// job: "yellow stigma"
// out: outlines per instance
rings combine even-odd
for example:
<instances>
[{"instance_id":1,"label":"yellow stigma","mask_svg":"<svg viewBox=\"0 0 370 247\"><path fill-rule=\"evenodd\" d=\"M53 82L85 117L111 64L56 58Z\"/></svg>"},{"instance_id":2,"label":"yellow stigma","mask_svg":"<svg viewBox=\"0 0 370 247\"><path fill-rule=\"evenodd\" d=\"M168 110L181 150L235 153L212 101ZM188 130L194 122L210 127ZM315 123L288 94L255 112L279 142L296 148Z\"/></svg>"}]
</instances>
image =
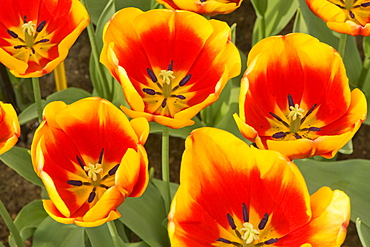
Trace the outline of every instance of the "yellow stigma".
<instances>
[{"instance_id":1,"label":"yellow stigma","mask_svg":"<svg viewBox=\"0 0 370 247\"><path fill-rule=\"evenodd\" d=\"M36 23L35 25L32 21L28 21L28 22L23 24L22 26L23 32L27 33L29 36L33 36L33 35L35 31Z\"/></svg>"},{"instance_id":2,"label":"yellow stigma","mask_svg":"<svg viewBox=\"0 0 370 247\"><path fill-rule=\"evenodd\" d=\"M240 229L240 233L242 238L245 242L246 244L250 244L257 240L259 240L259 236L260 232L258 229L254 229L252 224L247 222L246 222L244 223L243 224L243 228Z\"/></svg>"},{"instance_id":3,"label":"yellow stigma","mask_svg":"<svg viewBox=\"0 0 370 247\"><path fill-rule=\"evenodd\" d=\"M101 173L103 169L102 168L102 164L97 163L97 164L94 165L89 163L85 167L84 165L84 169L87 173L88 171L88 177L92 179L94 182L97 181L97 174Z\"/></svg>"},{"instance_id":4,"label":"yellow stigma","mask_svg":"<svg viewBox=\"0 0 370 247\"><path fill-rule=\"evenodd\" d=\"M159 75L162 79L162 83L167 83L165 84L170 85L171 83L171 79L175 79L175 77L173 75L173 71L169 70L161 70L161 73L160 71Z\"/></svg>"},{"instance_id":5,"label":"yellow stigma","mask_svg":"<svg viewBox=\"0 0 370 247\"><path fill-rule=\"evenodd\" d=\"M295 104L294 108L293 106L291 106L289 107L290 111L289 116L288 114L288 118L292 118L293 122L294 121L298 118L296 117L303 118L303 114L305 110L301 108L300 109L298 104Z\"/></svg>"}]
</instances>

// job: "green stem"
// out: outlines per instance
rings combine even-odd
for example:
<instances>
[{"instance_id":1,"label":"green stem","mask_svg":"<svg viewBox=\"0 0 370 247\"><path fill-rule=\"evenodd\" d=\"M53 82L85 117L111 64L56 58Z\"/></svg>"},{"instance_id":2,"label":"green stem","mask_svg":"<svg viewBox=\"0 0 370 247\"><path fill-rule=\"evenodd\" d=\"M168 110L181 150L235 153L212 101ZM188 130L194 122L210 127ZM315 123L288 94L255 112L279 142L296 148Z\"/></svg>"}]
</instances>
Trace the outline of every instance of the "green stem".
<instances>
[{"instance_id":1,"label":"green stem","mask_svg":"<svg viewBox=\"0 0 370 247\"><path fill-rule=\"evenodd\" d=\"M9 214L1 200L0 201L0 214L9 230L12 235L13 236L16 243L17 247L25 247L24 243L20 235L18 230L15 225Z\"/></svg>"},{"instance_id":2,"label":"green stem","mask_svg":"<svg viewBox=\"0 0 370 247\"><path fill-rule=\"evenodd\" d=\"M361 69L361 74L360 74L357 87L362 90L364 90L363 89L365 82L366 79L369 72L370 66L370 57L365 57L365 58L362 70Z\"/></svg>"},{"instance_id":3,"label":"green stem","mask_svg":"<svg viewBox=\"0 0 370 247\"><path fill-rule=\"evenodd\" d=\"M33 76L32 81L33 89L34 93L34 97L37 110L38 120L39 123L43 122L42 121L42 110L41 93L39 83L39 78L34 78Z\"/></svg>"},{"instance_id":4,"label":"green stem","mask_svg":"<svg viewBox=\"0 0 370 247\"><path fill-rule=\"evenodd\" d=\"M108 221L107 223L110 233L111 234L114 245L114 247L123 247L123 245L121 243L122 240L121 240L116 227L114 221Z\"/></svg>"},{"instance_id":5,"label":"green stem","mask_svg":"<svg viewBox=\"0 0 370 247\"><path fill-rule=\"evenodd\" d=\"M169 130L167 126L163 126L162 137L162 180L164 181L165 185L165 190L164 199L166 212L169 212L171 200L170 191L170 178L169 157Z\"/></svg>"},{"instance_id":6,"label":"green stem","mask_svg":"<svg viewBox=\"0 0 370 247\"><path fill-rule=\"evenodd\" d=\"M99 57L99 52L95 36L95 33L92 22L90 22L87 27L88 34L92 52L94 63L95 61L95 68L97 69L97 73L99 77L99 81L103 84L103 88L101 91L101 87L97 85L94 85L95 90L96 89L100 96L105 98L109 100L112 100L112 93L110 92L110 88L108 84L108 82L105 76L104 75L103 69L99 62L98 62L100 55ZM82 3L88 11L87 1L85 0L81 0Z\"/></svg>"},{"instance_id":7,"label":"green stem","mask_svg":"<svg viewBox=\"0 0 370 247\"><path fill-rule=\"evenodd\" d=\"M338 51L340 54L343 60L345 53L346 44L347 38L347 34L343 33L340 36L339 44L338 47Z\"/></svg>"}]
</instances>

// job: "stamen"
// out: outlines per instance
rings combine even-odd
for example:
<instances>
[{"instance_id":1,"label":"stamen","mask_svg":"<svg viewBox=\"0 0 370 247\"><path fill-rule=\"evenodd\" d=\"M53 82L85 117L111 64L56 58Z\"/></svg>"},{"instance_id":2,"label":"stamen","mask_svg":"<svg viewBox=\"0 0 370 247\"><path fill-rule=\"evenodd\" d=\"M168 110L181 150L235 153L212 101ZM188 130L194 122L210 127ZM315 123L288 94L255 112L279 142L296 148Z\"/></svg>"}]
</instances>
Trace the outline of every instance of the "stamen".
<instances>
[{"instance_id":1,"label":"stamen","mask_svg":"<svg viewBox=\"0 0 370 247\"><path fill-rule=\"evenodd\" d=\"M288 100L289 108L292 107L294 107L294 102L292 97L289 93L288 95Z\"/></svg>"},{"instance_id":2,"label":"stamen","mask_svg":"<svg viewBox=\"0 0 370 247\"><path fill-rule=\"evenodd\" d=\"M173 69L173 61L172 59L169 65L167 70L172 71Z\"/></svg>"},{"instance_id":3,"label":"stamen","mask_svg":"<svg viewBox=\"0 0 370 247\"><path fill-rule=\"evenodd\" d=\"M276 132L278 133L274 133L272 136L273 138L278 139L286 137L286 133L284 132Z\"/></svg>"},{"instance_id":4,"label":"stamen","mask_svg":"<svg viewBox=\"0 0 370 247\"><path fill-rule=\"evenodd\" d=\"M156 91L152 89L146 88L142 89L143 92L148 94L151 95L155 95L156 93Z\"/></svg>"},{"instance_id":5,"label":"stamen","mask_svg":"<svg viewBox=\"0 0 370 247\"><path fill-rule=\"evenodd\" d=\"M308 116L311 114L317 105L318 104L314 104L307 112L305 116L301 119L301 125L307 117Z\"/></svg>"},{"instance_id":6,"label":"stamen","mask_svg":"<svg viewBox=\"0 0 370 247\"><path fill-rule=\"evenodd\" d=\"M110 176L114 175L116 172L120 164L118 164L112 168L108 173Z\"/></svg>"},{"instance_id":7,"label":"stamen","mask_svg":"<svg viewBox=\"0 0 370 247\"><path fill-rule=\"evenodd\" d=\"M14 38L18 38L18 35L14 32L8 29L7 32Z\"/></svg>"},{"instance_id":8,"label":"stamen","mask_svg":"<svg viewBox=\"0 0 370 247\"><path fill-rule=\"evenodd\" d=\"M175 97L183 100L187 98L186 97L182 95L171 95L171 97Z\"/></svg>"},{"instance_id":9,"label":"stamen","mask_svg":"<svg viewBox=\"0 0 370 247\"><path fill-rule=\"evenodd\" d=\"M179 86L184 86L188 81L189 83L190 78L191 80L192 75L190 74L186 75L179 83Z\"/></svg>"},{"instance_id":10,"label":"stamen","mask_svg":"<svg viewBox=\"0 0 370 247\"><path fill-rule=\"evenodd\" d=\"M200 0L200 2L206 2L206 0Z\"/></svg>"},{"instance_id":11,"label":"stamen","mask_svg":"<svg viewBox=\"0 0 370 247\"><path fill-rule=\"evenodd\" d=\"M321 131L321 129L317 127L309 127L308 130L311 131Z\"/></svg>"},{"instance_id":12,"label":"stamen","mask_svg":"<svg viewBox=\"0 0 370 247\"><path fill-rule=\"evenodd\" d=\"M24 23L28 22L27 21L27 17L28 16L24 15L23 20Z\"/></svg>"},{"instance_id":13,"label":"stamen","mask_svg":"<svg viewBox=\"0 0 370 247\"><path fill-rule=\"evenodd\" d=\"M23 45L18 45L13 47L15 48L13 49L19 49L27 46Z\"/></svg>"},{"instance_id":14,"label":"stamen","mask_svg":"<svg viewBox=\"0 0 370 247\"><path fill-rule=\"evenodd\" d=\"M41 32L44 27L46 23L45 19L44 21L43 21L37 26L36 30L37 32Z\"/></svg>"},{"instance_id":15,"label":"stamen","mask_svg":"<svg viewBox=\"0 0 370 247\"><path fill-rule=\"evenodd\" d=\"M83 182L78 180L68 180L67 183L74 186L82 186Z\"/></svg>"},{"instance_id":16,"label":"stamen","mask_svg":"<svg viewBox=\"0 0 370 247\"><path fill-rule=\"evenodd\" d=\"M161 72L159 74L160 77L162 77L162 83L164 83L168 85L172 84L171 83L171 79L175 79L175 77L173 75L173 71L169 70L161 70Z\"/></svg>"},{"instance_id":17,"label":"stamen","mask_svg":"<svg viewBox=\"0 0 370 247\"><path fill-rule=\"evenodd\" d=\"M269 217L268 213L265 213L263 218L261 220L258 226L259 229L262 230L264 229L268 221L268 217Z\"/></svg>"},{"instance_id":18,"label":"stamen","mask_svg":"<svg viewBox=\"0 0 370 247\"><path fill-rule=\"evenodd\" d=\"M102 164L102 161L104 153L104 148L102 148L102 149L99 156L98 164Z\"/></svg>"},{"instance_id":19,"label":"stamen","mask_svg":"<svg viewBox=\"0 0 370 247\"><path fill-rule=\"evenodd\" d=\"M349 14L352 19L356 18L355 17L354 13L351 11L349 11Z\"/></svg>"},{"instance_id":20,"label":"stamen","mask_svg":"<svg viewBox=\"0 0 370 247\"><path fill-rule=\"evenodd\" d=\"M111 188L103 184L101 184L98 186L106 189L107 189Z\"/></svg>"},{"instance_id":21,"label":"stamen","mask_svg":"<svg viewBox=\"0 0 370 247\"><path fill-rule=\"evenodd\" d=\"M244 222L248 222L249 220L248 208L247 207L245 203L242 203L242 208L243 218Z\"/></svg>"},{"instance_id":22,"label":"stamen","mask_svg":"<svg viewBox=\"0 0 370 247\"><path fill-rule=\"evenodd\" d=\"M294 133L295 138L298 139L302 139L302 135L301 137L298 133Z\"/></svg>"},{"instance_id":23,"label":"stamen","mask_svg":"<svg viewBox=\"0 0 370 247\"><path fill-rule=\"evenodd\" d=\"M288 124L278 116L275 114L271 112L268 113L271 115L276 119L284 124L284 126L287 126L285 127L290 128L289 124Z\"/></svg>"},{"instance_id":24,"label":"stamen","mask_svg":"<svg viewBox=\"0 0 370 247\"><path fill-rule=\"evenodd\" d=\"M41 43L49 42L51 40L47 39L42 39L34 43L34 45Z\"/></svg>"},{"instance_id":25,"label":"stamen","mask_svg":"<svg viewBox=\"0 0 370 247\"><path fill-rule=\"evenodd\" d=\"M230 214L228 212L227 216L228 222L232 229L235 230L236 228L236 226L234 220Z\"/></svg>"},{"instance_id":26,"label":"stamen","mask_svg":"<svg viewBox=\"0 0 370 247\"><path fill-rule=\"evenodd\" d=\"M167 98L164 98L161 105L163 109L164 107L165 109L167 102Z\"/></svg>"},{"instance_id":27,"label":"stamen","mask_svg":"<svg viewBox=\"0 0 370 247\"><path fill-rule=\"evenodd\" d=\"M88 203L94 202L92 201L94 200L96 196L96 192L93 190L90 194L88 198Z\"/></svg>"},{"instance_id":28,"label":"stamen","mask_svg":"<svg viewBox=\"0 0 370 247\"><path fill-rule=\"evenodd\" d=\"M370 6L370 2L365 2L367 3L362 3L360 4L362 8L363 7L369 7Z\"/></svg>"},{"instance_id":29,"label":"stamen","mask_svg":"<svg viewBox=\"0 0 370 247\"><path fill-rule=\"evenodd\" d=\"M218 238L216 241L222 242L226 244L231 244L234 243L229 240L222 238Z\"/></svg>"},{"instance_id":30,"label":"stamen","mask_svg":"<svg viewBox=\"0 0 370 247\"><path fill-rule=\"evenodd\" d=\"M81 168L84 169L84 165L85 166L83 162L77 154L76 157L76 158Z\"/></svg>"},{"instance_id":31,"label":"stamen","mask_svg":"<svg viewBox=\"0 0 370 247\"><path fill-rule=\"evenodd\" d=\"M147 68L147 73L150 78L153 82L157 82L158 80L153 71L149 68Z\"/></svg>"},{"instance_id":32,"label":"stamen","mask_svg":"<svg viewBox=\"0 0 370 247\"><path fill-rule=\"evenodd\" d=\"M278 242L278 238L272 238L272 239L265 241L264 244L268 245L273 244L277 242Z\"/></svg>"}]
</instances>

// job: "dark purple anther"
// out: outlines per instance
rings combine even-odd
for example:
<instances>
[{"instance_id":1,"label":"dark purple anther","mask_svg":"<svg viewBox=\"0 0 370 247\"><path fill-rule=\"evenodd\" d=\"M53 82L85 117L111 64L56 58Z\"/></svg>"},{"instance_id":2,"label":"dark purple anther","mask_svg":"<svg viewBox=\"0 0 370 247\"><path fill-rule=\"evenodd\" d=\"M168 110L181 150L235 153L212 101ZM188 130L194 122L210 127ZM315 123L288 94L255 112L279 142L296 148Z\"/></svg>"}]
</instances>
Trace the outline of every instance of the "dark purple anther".
<instances>
[{"instance_id":1,"label":"dark purple anther","mask_svg":"<svg viewBox=\"0 0 370 247\"><path fill-rule=\"evenodd\" d=\"M226 239L222 238L217 238L219 239L215 240L226 244L232 244L232 242Z\"/></svg>"},{"instance_id":2,"label":"dark purple anther","mask_svg":"<svg viewBox=\"0 0 370 247\"><path fill-rule=\"evenodd\" d=\"M118 164L115 166L110 170L109 170L108 174L111 176L115 174L120 164Z\"/></svg>"},{"instance_id":3,"label":"dark purple anther","mask_svg":"<svg viewBox=\"0 0 370 247\"><path fill-rule=\"evenodd\" d=\"M157 82L158 81L157 78L154 73L150 68L147 68L147 73L150 78L153 82Z\"/></svg>"},{"instance_id":4,"label":"dark purple anther","mask_svg":"<svg viewBox=\"0 0 370 247\"><path fill-rule=\"evenodd\" d=\"M284 122L280 117L275 114L271 112L268 113L271 115L276 119L281 122Z\"/></svg>"},{"instance_id":5,"label":"dark purple anther","mask_svg":"<svg viewBox=\"0 0 370 247\"><path fill-rule=\"evenodd\" d=\"M48 42L51 40L48 39L42 39L34 43L35 44Z\"/></svg>"},{"instance_id":6,"label":"dark purple anther","mask_svg":"<svg viewBox=\"0 0 370 247\"><path fill-rule=\"evenodd\" d=\"M265 227L268 221L269 216L268 213L265 213L263 218L261 220L258 226L259 230L263 230Z\"/></svg>"},{"instance_id":7,"label":"dark purple anther","mask_svg":"<svg viewBox=\"0 0 370 247\"><path fill-rule=\"evenodd\" d=\"M18 35L14 32L8 29L7 32L14 38L18 38Z\"/></svg>"},{"instance_id":8,"label":"dark purple anther","mask_svg":"<svg viewBox=\"0 0 370 247\"><path fill-rule=\"evenodd\" d=\"M306 117L311 114L317 105L318 104L314 104L309 110L306 114L305 117Z\"/></svg>"},{"instance_id":9,"label":"dark purple anther","mask_svg":"<svg viewBox=\"0 0 370 247\"><path fill-rule=\"evenodd\" d=\"M294 134L296 139L302 139L302 135L301 137L300 135L296 133Z\"/></svg>"},{"instance_id":10,"label":"dark purple anther","mask_svg":"<svg viewBox=\"0 0 370 247\"><path fill-rule=\"evenodd\" d=\"M152 89L147 88L143 88L145 89L142 89L142 91L150 95L155 95L156 93L156 91Z\"/></svg>"},{"instance_id":11,"label":"dark purple anther","mask_svg":"<svg viewBox=\"0 0 370 247\"><path fill-rule=\"evenodd\" d=\"M264 244L268 245L273 244L277 242L278 242L278 238L272 238L272 239L265 241Z\"/></svg>"},{"instance_id":12,"label":"dark purple anther","mask_svg":"<svg viewBox=\"0 0 370 247\"><path fill-rule=\"evenodd\" d=\"M310 131L321 131L321 129L317 127L311 127L307 129Z\"/></svg>"},{"instance_id":13,"label":"dark purple anther","mask_svg":"<svg viewBox=\"0 0 370 247\"><path fill-rule=\"evenodd\" d=\"M294 102L292 97L289 93L288 95L288 103L290 108L290 106L294 107Z\"/></svg>"},{"instance_id":14,"label":"dark purple anther","mask_svg":"<svg viewBox=\"0 0 370 247\"><path fill-rule=\"evenodd\" d=\"M200 0L200 2L205 2L207 0Z\"/></svg>"},{"instance_id":15,"label":"dark purple anther","mask_svg":"<svg viewBox=\"0 0 370 247\"><path fill-rule=\"evenodd\" d=\"M173 61L172 59L168 67L168 70L171 71L173 70Z\"/></svg>"},{"instance_id":16,"label":"dark purple anther","mask_svg":"<svg viewBox=\"0 0 370 247\"><path fill-rule=\"evenodd\" d=\"M27 23L27 16L25 14L23 18L24 23Z\"/></svg>"},{"instance_id":17,"label":"dark purple anther","mask_svg":"<svg viewBox=\"0 0 370 247\"><path fill-rule=\"evenodd\" d=\"M278 133L274 133L272 136L273 138L278 139L286 137L286 133L284 132L276 132Z\"/></svg>"},{"instance_id":18,"label":"dark purple anther","mask_svg":"<svg viewBox=\"0 0 370 247\"><path fill-rule=\"evenodd\" d=\"M107 189L111 188L103 184L101 184L98 186L106 189Z\"/></svg>"},{"instance_id":19,"label":"dark purple anther","mask_svg":"<svg viewBox=\"0 0 370 247\"><path fill-rule=\"evenodd\" d=\"M349 14L352 19L356 18L355 17L354 13L351 11L349 11Z\"/></svg>"},{"instance_id":20,"label":"dark purple anther","mask_svg":"<svg viewBox=\"0 0 370 247\"><path fill-rule=\"evenodd\" d=\"M99 156L98 164L102 164L102 161L104 153L104 148L102 148L102 149Z\"/></svg>"},{"instance_id":21,"label":"dark purple anther","mask_svg":"<svg viewBox=\"0 0 370 247\"><path fill-rule=\"evenodd\" d=\"M163 109L164 107L165 109L167 102L167 98L164 98L161 105Z\"/></svg>"},{"instance_id":22,"label":"dark purple anther","mask_svg":"<svg viewBox=\"0 0 370 247\"><path fill-rule=\"evenodd\" d=\"M83 184L82 181L76 180L68 180L67 183L74 186L81 186Z\"/></svg>"},{"instance_id":23,"label":"dark purple anther","mask_svg":"<svg viewBox=\"0 0 370 247\"><path fill-rule=\"evenodd\" d=\"M232 229L235 230L236 228L236 224L235 226L234 220L230 214L228 212L227 216L228 222Z\"/></svg>"},{"instance_id":24,"label":"dark purple anther","mask_svg":"<svg viewBox=\"0 0 370 247\"><path fill-rule=\"evenodd\" d=\"M43 21L37 26L36 30L37 32L41 32L44 27L45 27L46 21Z\"/></svg>"},{"instance_id":25,"label":"dark purple anther","mask_svg":"<svg viewBox=\"0 0 370 247\"><path fill-rule=\"evenodd\" d=\"M95 199L96 193L95 191L92 191L89 196L88 199L88 203L94 202L92 201Z\"/></svg>"},{"instance_id":26,"label":"dark purple anther","mask_svg":"<svg viewBox=\"0 0 370 247\"><path fill-rule=\"evenodd\" d=\"M362 3L360 4L362 8L363 7L369 7L370 6L370 2L365 2L367 3Z\"/></svg>"},{"instance_id":27,"label":"dark purple anther","mask_svg":"<svg viewBox=\"0 0 370 247\"><path fill-rule=\"evenodd\" d=\"M190 74L186 75L179 83L179 86L184 86L188 81L189 83L190 78L191 80L192 75Z\"/></svg>"},{"instance_id":28,"label":"dark purple anther","mask_svg":"<svg viewBox=\"0 0 370 247\"><path fill-rule=\"evenodd\" d=\"M13 47L15 48L13 49L19 49L25 47L24 45L18 45Z\"/></svg>"},{"instance_id":29,"label":"dark purple anther","mask_svg":"<svg viewBox=\"0 0 370 247\"><path fill-rule=\"evenodd\" d=\"M177 95L173 96L183 100L187 98L186 97L182 95Z\"/></svg>"},{"instance_id":30,"label":"dark purple anther","mask_svg":"<svg viewBox=\"0 0 370 247\"><path fill-rule=\"evenodd\" d=\"M249 218L248 209L245 203L242 203L242 208L243 218L244 222L249 222Z\"/></svg>"},{"instance_id":31,"label":"dark purple anther","mask_svg":"<svg viewBox=\"0 0 370 247\"><path fill-rule=\"evenodd\" d=\"M84 169L84 164L82 160L81 161L80 157L76 155L76 158L81 168Z\"/></svg>"}]
</instances>

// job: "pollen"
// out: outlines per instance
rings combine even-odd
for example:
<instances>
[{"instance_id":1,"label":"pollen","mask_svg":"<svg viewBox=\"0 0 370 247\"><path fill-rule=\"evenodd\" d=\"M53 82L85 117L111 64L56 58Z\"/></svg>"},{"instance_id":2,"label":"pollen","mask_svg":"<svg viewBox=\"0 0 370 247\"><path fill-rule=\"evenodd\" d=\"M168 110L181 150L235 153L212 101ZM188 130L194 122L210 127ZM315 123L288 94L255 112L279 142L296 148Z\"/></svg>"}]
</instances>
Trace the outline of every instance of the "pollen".
<instances>
[{"instance_id":1,"label":"pollen","mask_svg":"<svg viewBox=\"0 0 370 247\"><path fill-rule=\"evenodd\" d=\"M173 71L171 70L161 70L160 74L159 72L159 77L163 78L162 79L162 83L167 83L165 84L169 85L171 84L171 80L176 78L173 75Z\"/></svg>"},{"instance_id":2,"label":"pollen","mask_svg":"<svg viewBox=\"0 0 370 247\"><path fill-rule=\"evenodd\" d=\"M35 30L36 24L35 25L32 21L28 21L28 22L23 24L22 26L23 32L27 33L30 37L31 36L34 34Z\"/></svg>"},{"instance_id":3,"label":"pollen","mask_svg":"<svg viewBox=\"0 0 370 247\"><path fill-rule=\"evenodd\" d=\"M303 118L303 114L305 110L301 108L300 108L298 104L293 105L295 106L291 106L289 107L290 111L290 114L289 112L288 118L290 118L294 121L299 117L300 119Z\"/></svg>"},{"instance_id":4,"label":"pollen","mask_svg":"<svg viewBox=\"0 0 370 247\"><path fill-rule=\"evenodd\" d=\"M87 173L88 177L92 179L94 182L97 181L98 177L96 176L99 174L103 171L102 166L103 165L98 163L96 164L86 164L88 165L84 166L84 169Z\"/></svg>"}]
</instances>

